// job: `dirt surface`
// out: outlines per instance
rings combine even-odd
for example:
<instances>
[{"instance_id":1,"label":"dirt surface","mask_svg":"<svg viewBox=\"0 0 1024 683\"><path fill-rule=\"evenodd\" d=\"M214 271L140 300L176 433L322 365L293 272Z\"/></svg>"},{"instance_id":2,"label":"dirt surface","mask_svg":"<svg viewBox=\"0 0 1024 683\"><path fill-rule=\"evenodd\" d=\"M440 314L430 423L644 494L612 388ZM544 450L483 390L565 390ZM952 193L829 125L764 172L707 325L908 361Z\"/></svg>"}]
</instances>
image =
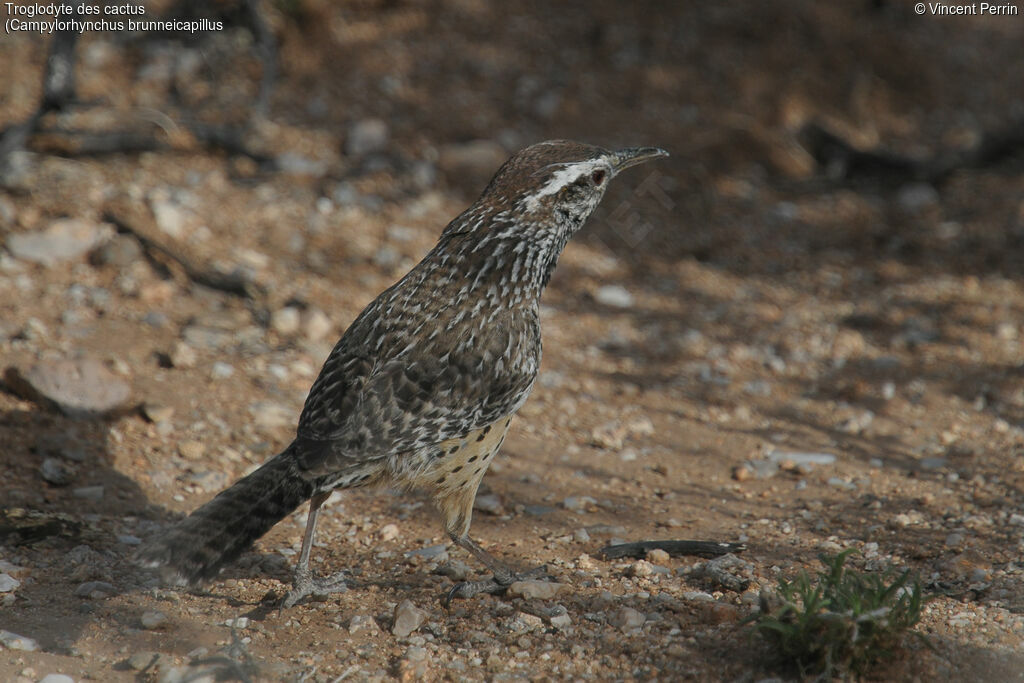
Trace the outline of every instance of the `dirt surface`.
<instances>
[{"instance_id":1,"label":"dirt surface","mask_svg":"<svg viewBox=\"0 0 1024 683\"><path fill-rule=\"evenodd\" d=\"M850 183L830 178L796 141L803 124L820 122L858 147L923 159L966 149L1024 116L1023 17L918 17L910 3L519 3L516 9L476 0L328 3L278 3L266 16L280 43L280 72L268 111L242 136L250 157L209 148L190 137L184 119L241 126L258 91L261 63L249 30L232 28L179 43L128 34L85 34L77 48L80 106L46 120L64 134L36 137L8 168L0 201L0 359L21 372L55 358L96 358L132 390L127 410L106 419L73 418L18 393L10 375L0 399L0 571L20 584L0 594L0 629L37 641L38 651L0 649L0 680L35 680L58 671L79 680L199 680L205 674L264 680L628 679L757 680L777 674L769 652L737 623L754 609L759 588L817 564L817 553L853 547L858 567L911 567L935 594L920 627L933 649L914 643L875 672L877 680L1020 680L1024 671L1024 166L1019 155L930 184L898 175ZM482 596L444 609L438 601L458 577L480 573L470 556L449 547L425 496L358 490L334 497L322 518L312 565L319 571L351 570L349 592L280 612L269 601L285 589L306 517L300 508L203 592L168 590L128 561L134 548L287 444L306 391L334 341L367 303L425 254L445 224L467 206L506 154L532 142L558 136L614 147L655 143L673 156L619 178L590 224L566 250L545 297L543 373L485 480L472 534L498 555L524 568L544 563L567 590L552 598ZM698 557L603 561L598 550L612 540L703 539L746 542L747 588L739 593L700 577ZM48 40L16 32L0 40L0 122L23 121L37 105ZM32 235L68 216L106 246L39 264L15 255L16 235ZM164 146L154 152L76 155L83 135L128 129L146 131ZM199 285L173 260L140 246L128 229L171 250L198 270L233 273L247 283L251 298ZM806 452L835 456L800 465Z\"/></svg>"}]
</instances>

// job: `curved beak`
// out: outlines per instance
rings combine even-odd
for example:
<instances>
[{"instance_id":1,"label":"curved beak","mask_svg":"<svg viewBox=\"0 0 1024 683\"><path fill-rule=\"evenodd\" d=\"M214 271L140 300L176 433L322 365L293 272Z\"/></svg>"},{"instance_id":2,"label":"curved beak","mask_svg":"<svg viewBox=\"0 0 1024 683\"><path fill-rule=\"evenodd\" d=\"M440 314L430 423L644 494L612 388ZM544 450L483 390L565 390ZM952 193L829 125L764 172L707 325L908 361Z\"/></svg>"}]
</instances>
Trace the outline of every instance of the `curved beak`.
<instances>
[{"instance_id":1,"label":"curved beak","mask_svg":"<svg viewBox=\"0 0 1024 683\"><path fill-rule=\"evenodd\" d=\"M625 169L656 158L669 156L668 152L660 148L652 147L625 148L612 153L611 157L613 172L617 174Z\"/></svg>"}]
</instances>

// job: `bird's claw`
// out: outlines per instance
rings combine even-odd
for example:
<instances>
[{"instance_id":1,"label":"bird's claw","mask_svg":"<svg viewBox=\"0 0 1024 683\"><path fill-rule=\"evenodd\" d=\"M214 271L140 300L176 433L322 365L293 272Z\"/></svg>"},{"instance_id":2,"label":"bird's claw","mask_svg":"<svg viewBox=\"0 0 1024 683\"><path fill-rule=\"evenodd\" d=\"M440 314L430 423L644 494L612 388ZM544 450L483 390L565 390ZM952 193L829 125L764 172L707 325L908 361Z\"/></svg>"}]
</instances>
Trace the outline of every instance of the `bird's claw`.
<instances>
[{"instance_id":1,"label":"bird's claw","mask_svg":"<svg viewBox=\"0 0 1024 683\"><path fill-rule=\"evenodd\" d=\"M343 592L347 590L347 584L344 572L340 572L328 577L316 578L307 570L296 570L293 581L292 589L285 595L281 603L281 609L288 609L307 597L323 598L330 594Z\"/></svg>"},{"instance_id":2,"label":"bird's claw","mask_svg":"<svg viewBox=\"0 0 1024 683\"><path fill-rule=\"evenodd\" d=\"M453 599L467 599L483 593L494 594L501 594L513 583L518 581L533 580L548 577L546 564L527 571L518 573L507 571L496 571L492 577L476 581L465 581L457 583L448 591L442 599L442 603L445 609L449 609Z\"/></svg>"}]
</instances>

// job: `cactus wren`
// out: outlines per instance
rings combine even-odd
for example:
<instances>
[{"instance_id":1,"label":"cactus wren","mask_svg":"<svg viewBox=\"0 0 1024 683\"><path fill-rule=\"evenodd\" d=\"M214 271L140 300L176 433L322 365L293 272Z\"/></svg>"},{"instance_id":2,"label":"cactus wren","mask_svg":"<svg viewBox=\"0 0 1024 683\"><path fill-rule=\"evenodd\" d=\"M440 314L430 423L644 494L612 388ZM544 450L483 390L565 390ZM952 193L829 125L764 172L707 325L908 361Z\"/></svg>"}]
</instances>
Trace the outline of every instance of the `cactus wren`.
<instances>
[{"instance_id":1,"label":"cactus wren","mask_svg":"<svg viewBox=\"0 0 1024 683\"><path fill-rule=\"evenodd\" d=\"M597 206L612 178L626 168L668 153L656 148L631 148L615 152L571 141L547 141L520 150L499 169L478 200L444 229L437 244L411 271L367 306L338 341L309 392L293 442L281 453L216 496L142 549L138 559L185 584L209 579L306 500L311 504L292 589L283 602L288 607L302 598L345 589L343 578L314 579L308 567L319 508L334 489L378 485L425 489L433 496L449 537L485 565L494 578L455 585L448 598L500 591L518 577L468 536L477 487L504 438L514 413L525 403L537 376L542 349L538 310L539 299L566 244Z\"/></svg>"}]
</instances>

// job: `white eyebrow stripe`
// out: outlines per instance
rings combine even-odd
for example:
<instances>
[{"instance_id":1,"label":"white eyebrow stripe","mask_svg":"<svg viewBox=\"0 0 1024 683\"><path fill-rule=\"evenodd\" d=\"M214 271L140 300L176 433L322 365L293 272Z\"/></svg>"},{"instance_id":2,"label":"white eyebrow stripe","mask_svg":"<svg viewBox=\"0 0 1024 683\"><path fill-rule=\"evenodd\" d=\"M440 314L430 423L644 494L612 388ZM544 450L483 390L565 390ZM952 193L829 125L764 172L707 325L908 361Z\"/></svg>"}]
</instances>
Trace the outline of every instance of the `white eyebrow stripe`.
<instances>
[{"instance_id":1,"label":"white eyebrow stripe","mask_svg":"<svg viewBox=\"0 0 1024 683\"><path fill-rule=\"evenodd\" d=\"M607 165L603 159L595 159L566 165L554 173L552 177L540 190L526 198L525 203L530 209L534 209L541 198L547 196L555 194L581 177Z\"/></svg>"}]
</instances>

